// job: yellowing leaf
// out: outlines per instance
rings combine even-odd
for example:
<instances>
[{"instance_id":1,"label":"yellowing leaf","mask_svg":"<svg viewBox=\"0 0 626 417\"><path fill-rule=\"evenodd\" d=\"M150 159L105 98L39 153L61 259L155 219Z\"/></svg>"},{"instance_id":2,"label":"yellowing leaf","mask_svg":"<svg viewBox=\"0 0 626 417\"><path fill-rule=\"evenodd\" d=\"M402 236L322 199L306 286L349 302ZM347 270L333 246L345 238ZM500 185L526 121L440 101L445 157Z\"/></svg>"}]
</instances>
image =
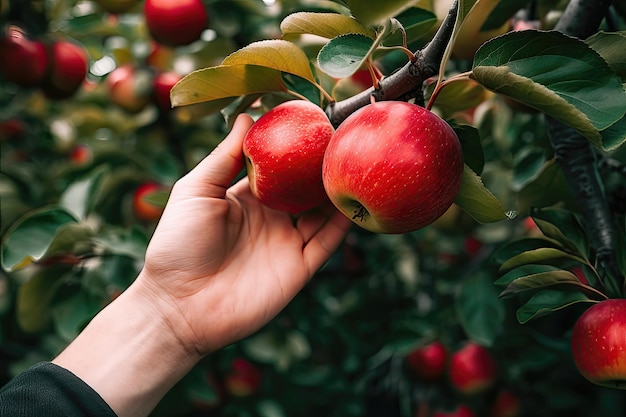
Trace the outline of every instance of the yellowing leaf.
<instances>
[{"instance_id":1,"label":"yellowing leaf","mask_svg":"<svg viewBox=\"0 0 626 417\"><path fill-rule=\"evenodd\" d=\"M239 65L222 65L194 71L183 78L172 88L170 95L173 106L179 106L198 103L256 93L263 93L287 90L280 71L262 66L241 64Z\"/></svg>"},{"instance_id":2,"label":"yellowing leaf","mask_svg":"<svg viewBox=\"0 0 626 417\"><path fill-rule=\"evenodd\" d=\"M455 203L469 215L477 221L481 223L489 223L507 219L511 217L506 213L498 199L484 186L480 177L476 174L465 164L464 168L462 181L460 190L455 199Z\"/></svg>"},{"instance_id":3,"label":"yellowing leaf","mask_svg":"<svg viewBox=\"0 0 626 417\"><path fill-rule=\"evenodd\" d=\"M329 39L346 34L361 34L373 38L375 37L375 32L359 23L358 21L351 17L335 13L298 12L289 15L281 22L280 27L281 31L286 38L294 35L309 34L315 35Z\"/></svg>"},{"instance_id":4,"label":"yellowing leaf","mask_svg":"<svg viewBox=\"0 0 626 417\"><path fill-rule=\"evenodd\" d=\"M309 59L303 51L294 43L284 40L265 40L252 43L245 47L238 50L227 57L222 61L222 66L243 65L255 65L269 68L301 77L313 83L316 82L313 73L309 64Z\"/></svg>"}]
</instances>

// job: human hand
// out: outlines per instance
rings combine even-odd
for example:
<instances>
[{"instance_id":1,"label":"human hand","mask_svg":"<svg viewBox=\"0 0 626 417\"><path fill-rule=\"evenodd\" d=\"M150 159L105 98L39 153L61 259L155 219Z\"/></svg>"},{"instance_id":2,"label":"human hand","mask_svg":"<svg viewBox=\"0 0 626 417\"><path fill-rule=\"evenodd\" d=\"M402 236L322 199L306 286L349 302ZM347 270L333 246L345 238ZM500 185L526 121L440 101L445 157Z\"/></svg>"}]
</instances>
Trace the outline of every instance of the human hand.
<instances>
[{"instance_id":1,"label":"human hand","mask_svg":"<svg viewBox=\"0 0 626 417\"><path fill-rule=\"evenodd\" d=\"M168 203L148 247L145 265L136 282L157 302L176 336L186 348L202 355L238 340L254 332L271 319L292 299L335 250L352 223L332 206L305 213L295 220L289 214L266 208L252 195L247 178L229 187L244 165L242 150L243 137L253 122L249 115L241 115L225 140L193 170L175 184Z\"/></svg>"}]
</instances>

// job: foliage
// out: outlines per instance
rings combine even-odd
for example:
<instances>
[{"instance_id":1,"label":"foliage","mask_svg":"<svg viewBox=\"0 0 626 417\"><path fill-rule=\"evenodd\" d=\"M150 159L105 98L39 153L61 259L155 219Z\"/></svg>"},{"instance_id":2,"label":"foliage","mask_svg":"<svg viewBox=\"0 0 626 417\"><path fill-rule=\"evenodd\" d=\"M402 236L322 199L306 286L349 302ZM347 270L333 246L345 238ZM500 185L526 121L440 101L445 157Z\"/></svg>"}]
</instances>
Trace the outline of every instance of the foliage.
<instances>
[{"instance_id":1,"label":"foliage","mask_svg":"<svg viewBox=\"0 0 626 417\"><path fill-rule=\"evenodd\" d=\"M450 410L466 402L480 415L487 415L500 386L508 388L523 400L521 415L623 416L626 410L623 393L590 385L577 374L570 357L569 331L586 305L615 296L626 297L626 190L624 186L626 126L625 11L616 4L595 35L583 40L555 31L553 17L563 12L561 3L519 1L499 3L483 24L486 31L511 22L506 32L476 47L473 60L461 59L450 41L437 75L415 88L424 94L411 97L446 118L461 138L466 166L462 188L454 205L435 224L407 235L376 235L353 228L339 251L282 313L256 334L205 359L161 402L153 415L220 416L428 416L436 409ZM107 13L94 1L58 0L43 2L0 1L0 24L20 24L38 39L69 37L87 47L91 60L89 73L79 92L69 99L52 101L39 91L0 80L1 211L0 332L0 382L36 362L54 357L100 309L127 287L137 275L155 222L137 219L132 207L133 191L149 180L168 188L218 144L239 112L258 116L284 100L303 97L327 109L366 90L357 77L364 72L372 85L387 88L395 73L402 71L434 37L452 3L443 0L391 1L205 0L210 24L200 41L174 49L154 43L146 30L140 2L121 15ZM590 228L557 162L547 135L545 114L565 124L593 143L597 168L611 210L619 277L599 266ZM490 348L498 361L498 384L487 392L467 397L454 391L446 379L426 383L413 376L403 360L411 350L437 338L453 352L470 339ZM153 75L170 70L184 76L171 92L173 110L161 109L153 103L134 115L112 103L105 80L114 68L131 62ZM260 387L247 395L236 395L225 384L232 362L243 357L262 373ZM469 36L462 25L476 1L461 0L452 39ZM161 191L147 200L162 206L168 193ZM72 156L81 145L89 151L85 160ZM151 94L139 81L136 94ZM520 20L534 29L517 31Z\"/></svg>"}]
</instances>

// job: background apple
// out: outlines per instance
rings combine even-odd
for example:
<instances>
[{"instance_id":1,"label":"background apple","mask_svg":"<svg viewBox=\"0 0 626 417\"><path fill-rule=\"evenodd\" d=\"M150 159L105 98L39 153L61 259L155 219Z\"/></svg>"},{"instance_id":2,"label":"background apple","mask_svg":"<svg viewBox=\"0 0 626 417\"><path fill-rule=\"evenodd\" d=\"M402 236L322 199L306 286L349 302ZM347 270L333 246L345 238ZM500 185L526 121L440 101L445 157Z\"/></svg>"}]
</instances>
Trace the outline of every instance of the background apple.
<instances>
[{"instance_id":1,"label":"background apple","mask_svg":"<svg viewBox=\"0 0 626 417\"><path fill-rule=\"evenodd\" d=\"M206 9L201 0L146 0L144 7L145 18L150 34L156 41L169 46L180 46L189 44L198 39L208 23L208 14Z\"/></svg>"},{"instance_id":2,"label":"background apple","mask_svg":"<svg viewBox=\"0 0 626 417\"><path fill-rule=\"evenodd\" d=\"M448 362L448 350L442 342L435 341L419 347L410 352L406 358L407 364L413 373L419 378L425 380L434 380L442 376L446 370Z\"/></svg>"},{"instance_id":3,"label":"background apple","mask_svg":"<svg viewBox=\"0 0 626 417\"><path fill-rule=\"evenodd\" d=\"M574 362L580 373L589 381L602 386L615 388L626 389L626 299L610 299L595 304L589 308L579 317L574 325L571 342L571 346Z\"/></svg>"},{"instance_id":4,"label":"background apple","mask_svg":"<svg viewBox=\"0 0 626 417\"><path fill-rule=\"evenodd\" d=\"M106 83L109 91L109 95L112 102L129 113L137 113L144 109L150 101L150 97L153 77L149 71L140 68L131 64L127 64L119 67L114 70L107 76Z\"/></svg>"},{"instance_id":5,"label":"background apple","mask_svg":"<svg viewBox=\"0 0 626 417\"><path fill-rule=\"evenodd\" d=\"M243 358L235 358L231 363L229 368L224 377L224 384L229 394L239 397L242 397L251 395L259 389L262 379L262 375L259 369L249 361Z\"/></svg>"},{"instance_id":6,"label":"background apple","mask_svg":"<svg viewBox=\"0 0 626 417\"><path fill-rule=\"evenodd\" d=\"M139 185L135 190L132 197L132 209L135 216L139 219L148 222L153 222L159 220L164 208L153 204L147 201L146 202L146 197L163 189L162 185L155 182L147 182Z\"/></svg>"},{"instance_id":7,"label":"background apple","mask_svg":"<svg viewBox=\"0 0 626 417\"><path fill-rule=\"evenodd\" d=\"M456 390L464 394L474 394L485 390L492 386L497 376L497 367L496 362L491 353L488 349L474 342L469 342L452 354L450 361L449 377L451 383Z\"/></svg>"},{"instance_id":8,"label":"background apple","mask_svg":"<svg viewBox=\"0 0 626 417\"><path fill-rule=\"evenodd\" d=\"M70 97L76 93L85 79L89 60L87 53L83 46L67 39L54 41L49 48L49 63L48 72L42 88L47 97L54 99L62 99Z\"/></svg>"},{"instance_id":9,"label":"background apple","mask_svg":"<svg viewBox=\"0 0 626 417\"><path fill-rule=\"evenodd\" d=\"M153 86L153 94L155 102L159 109L164 112L172 111L172 108L170 98L170 92L172 88L182 77L176 72L169 71L167 72L162 72L156 75Z\"/></svg>"},{"instance_id":10,"label":"background apple","mask_svg":"<svg viewBox=\"0 0 626 417\"><path fill-rule=\"evenodd\" d=\"M78 144L71 150L70 155L70 159L72 163L77 166L83 166L89 163L92 159L92 152L90 147L86 144Z\"/></svg>"},{"instance_id":11,"label":"background apple","mask_svg":"<svg viewBox=\"0 0 626 417\"><path fill-rule=\"evenodd\" d=\"M463 168L463 155L459 140L453 129L440 117L422 107L405 102L383 101L365 106L348 117L339 127L328 145L323 164L323 181L327 194L338 209L360 226L370 231L381 233L404 233L417 230L433 222L451 206L460 186Z\"/></svg>"},{"instance_id":12,"label":"background apple","mask_svg":"<svg viewBox=\"0 0 626 417\"><path fill-rule=\"evenodd\" d=\"M20 28L16 26L9 26L5 34L0 39L0 73L5 80L15 83L23 87L32 87L39 86L43 80L45 74L47 63L46 49L44 43L29 39L24 31Z\"/></svg>"},{"instance_id":13,"label":"background apple","mask_svg":"<svg viewBox=\"0 0 626 417\"><path fill-rule=\"evenodd\" d=\"M318 106L305 100L292 100L274 107L258 119L250 129L244 138L243 147L252 192L262 203L271 208L295 214L314 208L328 201L322 182L322 165L325 150L333 134L334 130L324 111Z\"/></svg>"},{"instance_id":14,"label":"background apple","mask_svg":"<svg viewBox=\"0 0 626 417\"><path fill-rule=\"evenodd\" d=\"M520 415L521 409L521 403L519 397L514 393L506 389L500 389L497 393L493 403L490 408L490 417L516 417Z\"/></svg>"}]
</instances>

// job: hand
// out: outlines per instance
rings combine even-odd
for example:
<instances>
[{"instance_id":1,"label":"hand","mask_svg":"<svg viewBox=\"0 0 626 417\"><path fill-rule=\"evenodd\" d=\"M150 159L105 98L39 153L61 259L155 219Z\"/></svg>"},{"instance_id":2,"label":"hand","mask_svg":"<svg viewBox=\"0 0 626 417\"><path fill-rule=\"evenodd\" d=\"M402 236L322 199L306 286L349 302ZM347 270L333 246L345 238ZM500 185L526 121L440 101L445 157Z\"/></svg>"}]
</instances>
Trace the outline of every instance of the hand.
<instances>
[{"instance_id":1,"label":"hand","mask_svg":"<svg viewBox=\"0 0 626 417\"><path fill-rule=\"evenodd\" d=\"M275 316L299 291L335 250L350 226L350 220L331 207L305 213L295 221L289 214L266 208L252 195L247 178L228 188L244 165L242 151L243 137L253 122L248 115L240 115L236 121L232 131L222 143L194 169L175 184L168 203L147 250L145 265L137 281L157 302L176 336L185 347L202 355L238 340L254 332Z\"/></svg>"}]
</instances>

